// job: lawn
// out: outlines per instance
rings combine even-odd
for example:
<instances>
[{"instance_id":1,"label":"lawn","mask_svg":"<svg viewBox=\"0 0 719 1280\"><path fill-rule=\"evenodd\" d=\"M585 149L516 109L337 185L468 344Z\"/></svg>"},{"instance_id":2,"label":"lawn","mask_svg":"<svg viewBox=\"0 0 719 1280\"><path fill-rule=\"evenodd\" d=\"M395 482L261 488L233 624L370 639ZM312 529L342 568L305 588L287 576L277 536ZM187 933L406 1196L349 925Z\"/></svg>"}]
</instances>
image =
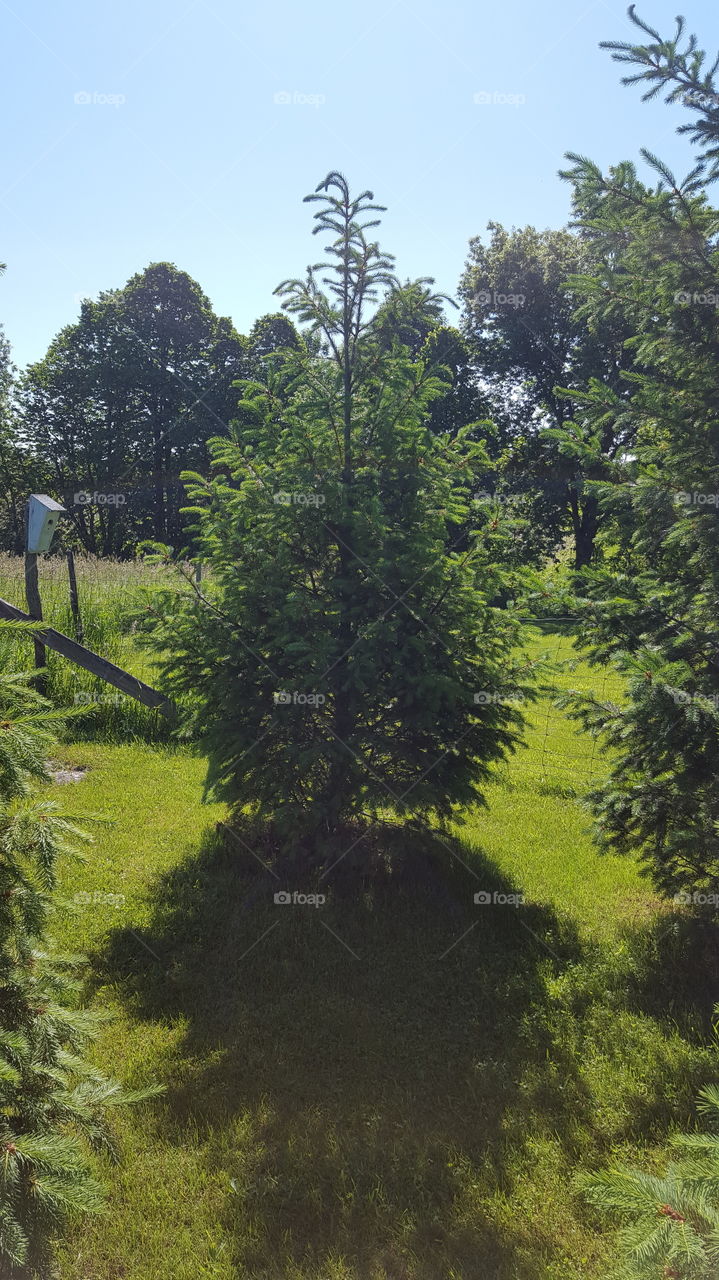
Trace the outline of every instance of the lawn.
<instances>
[{"instance_id":1,"label":"lawn","mask_svg":"<svg viewBox=\"0 0 719 1280\"><path fill-rule=\"evenodd\" d=\"M84 867L68 867L63 886L75 913L57 921L58 940L89 955L88 996L115 1014L96 1049L99 1062L130 1084L162 1080L166 1095L120 1117L123 1163L102 1171L109 1187L108 1213L59 1244L61 1280L596 1280L608 1276L612 1240L582 1205L576 1173L605 1163L612 1153L657 1161L672 1126L687 1124L697 1088L713 1076L711 1010L715 999L684 921L660 907L631 862L597 855L577 794L603 766L600 752L545 698L532 709L526 748L516 754L487 792L488 807L468 814L452 838L373 833L366 841L368 855L400 847L402 874L363 876L344 861L324 880L322 905L275 905L274 892L317 889L317 885L277 882L262 868L263 843L251 829L228 832L221 807L202 804L203 759L160 743L73 742L61 747L62 760L89 772L61 795L71 813L107 815ZM530 646L565 663L574 658L570 636L536 632ZM558 672L559 683L618 691L605 674L580 666ZM524 896L521 904L474 904L477 891Z\"/></svg>"}]
</instances>

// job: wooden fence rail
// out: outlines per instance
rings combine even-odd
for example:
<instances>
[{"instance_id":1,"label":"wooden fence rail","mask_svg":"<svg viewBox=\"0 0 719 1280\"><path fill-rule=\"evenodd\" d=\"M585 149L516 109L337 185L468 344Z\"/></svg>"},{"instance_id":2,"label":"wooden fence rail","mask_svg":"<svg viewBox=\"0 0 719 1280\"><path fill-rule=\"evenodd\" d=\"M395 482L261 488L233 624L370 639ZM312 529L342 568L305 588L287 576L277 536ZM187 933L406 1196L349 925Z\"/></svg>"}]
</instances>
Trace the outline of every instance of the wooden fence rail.
<instances>
[{"instance_id":1,"label":"wooden fence rail","mask_svg":"<svg viewBox=\"0 0 719 1280\"><path fill-rule=\"evenodd\" d=\"M174 719L176 712L175 704L158 691L152 688L139 679L67 636L51 628L43 626L36 634L37 641L150 708L156 709L169 718ZM32 616L0 598L0 619L25 622L33 622Z\"/></svg>"}]
</instances>

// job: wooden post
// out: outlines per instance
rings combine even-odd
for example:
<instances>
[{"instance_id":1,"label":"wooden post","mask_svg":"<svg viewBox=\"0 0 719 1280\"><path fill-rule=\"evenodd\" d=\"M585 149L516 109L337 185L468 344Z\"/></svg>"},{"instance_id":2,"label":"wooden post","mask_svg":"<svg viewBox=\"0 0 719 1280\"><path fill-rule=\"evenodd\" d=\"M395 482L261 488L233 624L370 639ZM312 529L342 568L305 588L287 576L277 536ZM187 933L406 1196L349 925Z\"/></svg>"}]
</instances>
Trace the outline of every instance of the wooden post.
<instances>
[{"instance_id":1,"label":"wooden post","mask_svg":"<svg viewBox=\"0 0 719 1280\"><path fill-rule=\"evenodd\" d=\"M38 579L38 557L36 553L26 552L25 559L25 589L29 616L35 620L43 620L42 607ZM35 638L34 642L35 654L35 667L39 670L46 668L46 660L45 647L39 639ZM46 682L43 675L38 681L38 686L44 691Z\"/></svg>"},{"instance_id":2,"label":"wooden post","mask_svg":"<svg viewBox=\"0 0 719 1280\"><path fill-rule=\"evenodd\" d=\"M66 553L67 558L70 592L70 602L74 623L75 637L79 644L84 644L84 633L81 614L80 611L75 568L74 555L72 550L68 549Z\"/></svg>"}]
</instances>

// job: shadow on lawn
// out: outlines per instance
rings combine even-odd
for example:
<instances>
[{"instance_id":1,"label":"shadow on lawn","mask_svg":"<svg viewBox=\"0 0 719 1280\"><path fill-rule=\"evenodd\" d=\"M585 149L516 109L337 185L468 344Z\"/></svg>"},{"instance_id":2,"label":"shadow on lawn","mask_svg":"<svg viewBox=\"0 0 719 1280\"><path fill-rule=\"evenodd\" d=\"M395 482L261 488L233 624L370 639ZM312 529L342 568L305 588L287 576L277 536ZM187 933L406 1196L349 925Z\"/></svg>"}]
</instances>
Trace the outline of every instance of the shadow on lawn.
<instances>
[{"instance_id":1,"label":"shadow on lawn","mask_svg":"<svg viewBox=\"0 0 719 1280\"><path fill-rule=\"evenodd\" d=\"M714 920L693 914L683 909L667 908L643 926L625 929L623 936L631 959L625 997L636 1009L656 1019L671 1020L688 1040L705 1043L715 1022L719 996L719 927Z\"/></svg>"},{"instance_id":2,"label":"shadow on lawn","mask_svg":"<svg viewBox=\"0 0 719 1280\"><path fill-rule=\"evenodd\" d=\"M519 890L473 852L471 858L461 845L405 832L374 843L375 871L371 878L339 865L320 886L266 875L235 838L219 837L158 882L152 926L139 934L117 931L103 960L104 978L114 982L141 1019L186 1018L187 1034L171 1067L160 1122L171 1142L211 1136L212 1172L228 1186L223 1225L237 1275L270 1280L293 1277L413 1280L534 1280L552 1247L539 1222L519 1213L510 1231L487 1203L512 1189L511 1161L537 1133L560 1132L568 1148L587 1113L576 1065L549 1030L547 975L580 955L574 929L545 906L474 905L474 892L513 894ZM328 901L320 906L274 904L275 891L325 892ZM401 872L384 861L402 841ZM240 838L257 848L250 832Z\"/></svg>"}]
</instances>

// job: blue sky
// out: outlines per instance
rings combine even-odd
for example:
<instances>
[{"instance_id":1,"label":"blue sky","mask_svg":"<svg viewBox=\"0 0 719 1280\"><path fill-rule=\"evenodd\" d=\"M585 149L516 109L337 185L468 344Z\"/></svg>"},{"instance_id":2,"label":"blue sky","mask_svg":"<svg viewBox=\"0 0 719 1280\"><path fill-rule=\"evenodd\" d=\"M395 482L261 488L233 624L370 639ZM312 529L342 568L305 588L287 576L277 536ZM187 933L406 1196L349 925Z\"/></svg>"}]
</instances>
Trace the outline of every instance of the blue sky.
<instances>
[{"instance_id":1,"label":"blue sky","mask_svg":"<svg viewBox=\"0 0 719 1280\"><path fill-rule=\"evenodd\" d=\"M641 104L639 92L619 85L620 69L597 44L631 33L624 0L442 0L368 0L363 5L290 0L72 0L0 0L3 56L2 109L6 124L0 192L0 257L9 267L0 284L0 316L19 364L41 357L54 334L77 316L80 298L121 284L151 261L171 260L198 280L216 308L245 332L258 315L278 307L272 288L320 256L303 196L333 167L345 172L356 189L370 187L387 209L379 237L403 278L431 274L443 292L454 294L471 235L482 234L490 218L511 225L559 226L569 217L569 191L556 175L567 149L587 154L603 165L634 156L646 144L682 172L689 167L688 144L673 131L687 113L660 103ZM669 33L678 7L709 51L719 46L719 10L713 0L645 0L638 11Z\"/></svg>"}]
</instances>

